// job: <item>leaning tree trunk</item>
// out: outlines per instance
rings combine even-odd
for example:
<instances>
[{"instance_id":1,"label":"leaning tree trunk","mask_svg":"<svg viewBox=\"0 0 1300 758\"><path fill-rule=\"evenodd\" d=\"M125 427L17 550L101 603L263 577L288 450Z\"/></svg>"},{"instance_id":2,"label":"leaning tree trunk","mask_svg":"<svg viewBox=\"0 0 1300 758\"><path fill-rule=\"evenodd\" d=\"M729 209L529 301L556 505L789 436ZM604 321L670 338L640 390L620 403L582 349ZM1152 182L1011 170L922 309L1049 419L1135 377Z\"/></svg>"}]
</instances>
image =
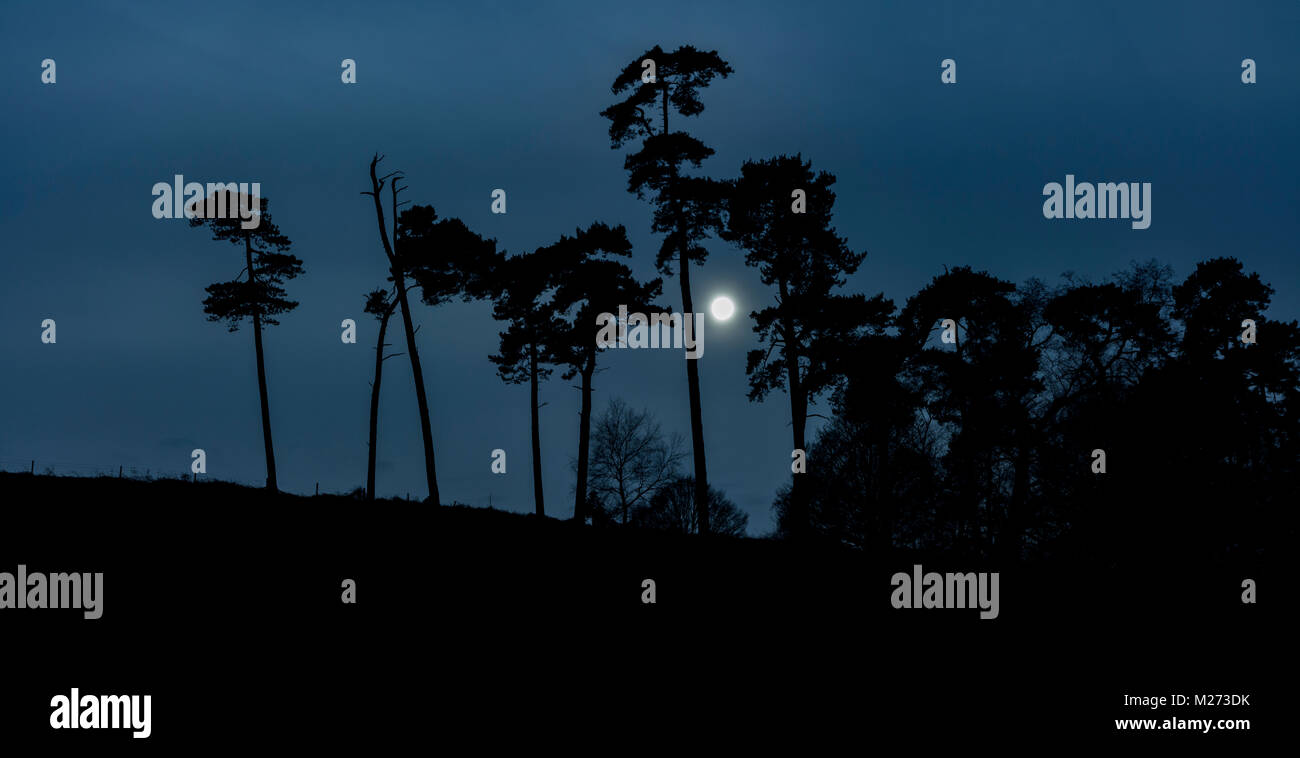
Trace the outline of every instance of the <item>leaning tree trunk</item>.
<instances>
[{"instance_id":1,"label":"leaning tree trunk","mask_svg":"<svg viewBox=\"0 0 1300 758\"><path fill-rule=\"evenodd\" d=\"M262 338L260 314L255 309L252 316L255 345L256 364L259 386L259 394L267 474L266 488L271 491L278 491L277 480L269 412L269 405ZM245 234L246 262L250 287L255 286L255 275L250 237Z\"/></svg>"},{"instance_id":2,"label":"leaning tree trunk","mask_svg":"<svg viewBox=\"0 0 1300 758\"><path fill-rule=\"evenodd\" d=\"M580 433L575 499L574 520L580 523L584 522L586 515L587 481L589 458L590 427L592 403L592 379L595 367L595 348L589 348L587 360L581 372L582 384L581 390Z\"/></svg>"},{"instance_id":3,"label":"leaning tree trunk","mask_svg":"<svg viewBox=\"0 0 1300 758\"><path fill-rule=\"evenodd\" d=\"M398 299L402 314L408 352L410 359L416 391L418 408L422 432L427 484L429 493L429 500L436 505L441 504L436 479L434 452L432 442L430 418L422 370L415 342L415 335L409 307L406 288L403 279L404 275L399 271L393 271L397 286Z\"/></svg>"},{"instance_id":4,"label":"leaning tree trunk","mask_svg":"<svg viewBox=\"0 0 1300 758\"><path fill-rule=\"evenodd\" d=\"M390 263L390 272L394 280L405 333L408 353L412 368L423 440L427 484L429 493L428 499L436 505L441 504L436 480L435 463L428 406L422 370L417 350L405 283L405 275L397 261L385 227L380 192L380 184L376 173L377 155L370 168L373 192L369 193L373 197L381 240Z\"/></svg>"},{"instance_id":5,"label":"leaning tree trunk","mask_svg":"<svg viewBox=\"0 0 1300 758\"><path fill-rule=\"evenodd\" d=\"M375 484L377 445L377 421L378 417L382 374L383 353L387 326L393 310L389 308L381 317L376 350L376 361L370 407L369 430L369 446L366 491L366 498L372 502L375 498Z\"/></svg>"}]
</instances>

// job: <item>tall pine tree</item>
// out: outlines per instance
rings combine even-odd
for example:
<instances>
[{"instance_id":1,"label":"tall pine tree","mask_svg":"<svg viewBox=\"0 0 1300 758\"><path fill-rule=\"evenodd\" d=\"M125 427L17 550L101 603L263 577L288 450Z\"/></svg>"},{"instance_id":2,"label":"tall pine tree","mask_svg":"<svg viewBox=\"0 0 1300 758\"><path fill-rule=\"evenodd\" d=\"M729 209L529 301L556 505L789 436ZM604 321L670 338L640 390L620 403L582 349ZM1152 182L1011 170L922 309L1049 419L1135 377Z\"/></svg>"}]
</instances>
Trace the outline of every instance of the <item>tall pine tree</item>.
<instances>
[{"instance_id":1,"label":"tall pine tree","mask_svg":"<svg viewBox=\"0 0 1300 758\"><path fill-rule=\"evenodd\" d=\"M690 263L703 264L708 252L700 243L715 225L722 194L717 184L707 179L683 175L686 163L696 167L714 151L685 131L670 131L670 113L682 118L698 116L705 108L698 94L717 77L728 77L734 70L714 51L705 52L686 45L670 53L656 46L630 62L616 78L611 88L614 95L626 94L622 100L601 112L610 121L609 134L612 148L618 148L630 141L641 140L641 149L627 156L624 165L629 174L629 190L642 198L648 191L655 206L652 230L666 235L656 260L660 271L671 276L675 263L681 291L683 314L694 313L690 281ZM695 504L701 533L709 533L709 495L697 360L686 362L694 465Z\"/></svg>"}]
</instances>

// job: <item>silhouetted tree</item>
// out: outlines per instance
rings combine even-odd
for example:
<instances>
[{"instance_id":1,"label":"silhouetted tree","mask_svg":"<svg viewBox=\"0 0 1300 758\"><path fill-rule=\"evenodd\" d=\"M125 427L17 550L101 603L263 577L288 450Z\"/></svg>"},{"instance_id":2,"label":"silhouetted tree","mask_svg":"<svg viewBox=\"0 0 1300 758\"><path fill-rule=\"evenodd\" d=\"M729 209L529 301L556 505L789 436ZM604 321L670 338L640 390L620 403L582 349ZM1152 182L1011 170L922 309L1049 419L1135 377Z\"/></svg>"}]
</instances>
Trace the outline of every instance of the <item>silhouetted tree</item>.
<instances>
[{"instance_id":1,"label":"silhouetted tree","mask_svg":"<svg viewBox=\"0 0 1300 758\"><path fill-rule=\"evenodd\" d=\"M1034 437L1035 482L1051 482L1055 496L1042 499L1032 520L1041 523L1057 520L1070 523L1076 530L1086 522L1099 526L1089 539L1089 549L1101 556L1123 531L1100 525L1137 515L1126 511L1129 504L1109 494L1122 472L1112 470L1103 481L1079 460L1100 448L1124 469L1123 461L1131 459L1130 443L1147 435L1135 421L1156 409L1140 398L1143 386L1151 387L1151 377L1172 359L1174 347L1170 269L1153 261L1116 274L1109 283L1093 284L1067 273L1065 286L1046 294L1041 304L1042 352L1039 360L1044 389L1029 428ZM1024 519L1009 520L1010 538L1034 536L1014 531Z\"/></svg>"},{"instance_id":2,"label":"silhouetted tree","mask_svg":"<svg viewBox=\"0 0 1300 758\"><path fill-rule=\"evenodd\" d=\"M880 333L891 324L894 305L880 293L869 300L860 294L844 295L836 292L858 268L866 254L853 252L832 226L834 176L826 172L812 172L811 163L796 155L743 164L740 178L731 186L724 237L746 249L746 265L758 267L763 283L774 288L775 304L751 313L755 332L766 347L748 352L749 400L760 401L772 390L785 389L790 399L793 450L806 450L806 428L810 405L841 382L845 373L841 361L849 345L855 345L865 333ZM806 517L801 508L802 475L796 473L783 526L787 535L799 537L806 529ZM805 191L806 212L793 213L790 196L795 188Z\"/></svg>"},{"instance_id":3,"label":"silhouetted tree","mask_svg":"<svg viewBox=\"0 0 1300 758\"><path fill-rule=\"evenodd\" d=\"M397 182L402 176L400 172L393 172L382 177L377 175L377 165L384 157L376 154L370 163L369 170L371 189L360 194L372 196L380 240L389 264L390 280L394 282L397 303L401 312L408 354L412 370L423 441L426 478L428 489L428 499L435 504L441 504L438 490L429 411L421 364L415 340L415 331L407 294L407 273L397 258L394 246L398 231L397 227L398 207L397 196L403 188L398 187ZM381 191L387 182L391 182L393 228L391 234L386 224L382 204Z\"/></svg>"},{"instance_id":4,"label":"silhouetted tree","mask_svg":"<svg viewBox=\"0 0 1300 758\"><path fill-rule=\"evenodd\" d=\"M1173 313L1182 326L1178 353L1151 384L1151 393L1142 395L1143 407L1160 409L1148 427L1169 431L1159 445L1144 444L1139 452L1143 464L1181 472L1177 481L1156 499L1135 531L1144 536L1157 534L1195 552L1195 558L1220 557L1261 550L1260 535L1278 532L1275 514L1294 505L1300 492L1297 401L1300 397L1300 329L1295 321L1281 322L1266 317L1274 290L1254 273L1246 273L1241 262L1233 258L1217 258L1201 262L1185 281L1173 288ZM1255 343L1243 341L1246 319L1255 322ZM1150 493L1140 480L1129 485Z\"/></svg>"},{"instance_id":5,"label":"silhouetted tree","mask_svg":"<svg viewBox=\"0 0 1300 758\"><path fill-rule=\"evenodd\" d=\"M642 527L688 534L701 534L702 530L694 500L695 483L690 476L674 479L656 491L647 503L633 511L633 524ZM732 536L745 536L749 516L718 490L710 487L708 503L709 534Z\"/></svg>"},{"instance_id":6,"label":"silhouetted tree","mask_svg":"<svg viewBox=\"0 0 1300 758\"><path fill-rule=\"evenodd\" d=\"M409 309L408 290L412 286L418 287L424 304L435 306L457 297L468 299L487 296L490 270L496 259L495 241L484 239L471 231L458 219L439 219L432 206L413 206L398 213L397 195L406 188L396 184L404 176L399 172L377 177L377 164L383 157L375 155L370 166L372 190L361 193L373 197L381 241L390 264L390 278L394 283L406 333L421 420L429 498L435 505L440 503L437 482L429 412L421 365L414 339L415 331ZM390 182L394 220L391 237L385 223L380 194L385 182Z\"/></svg>"},{"instance_id":7,"label":"silhouetted tree","mask_svg":"<svg viewBox=\"0 0 1300 758\"><path fill-rule=\"evenodd\" d=\"M659 425L648 410L637 411L618 398L612 398L601 416L596 420L593 432L590 479L590 487L626 525L630 512L644 503L659 489L678 476L678 468L683 457L680 438L676 435L665 439Z\"/></svg>"},{"instance_id":8,"label":"silhouetted tree","mask_svg":"<svg viewBox=\"0 0 1300 758\"><path fill-rule=\"evenodd\" d=\"M440 219L432 206L414 205L401 212L394 237L398 268L408 276L419 291L421 301L428 306L437 306L455 299L468 300L487 296L491 271L498 257L495 240L485 239L468 229L461 220L454 218Z\"/></svg>"},{"instance_id":9,"label":"silhouetted tree","mask_svg":"<svg viewBox=\"0 0 1300 758\"><path fill-rule=\"evenodd\" d=\"M210 321L225 321L233 333L244 319L252 320L267 475L266 488L275 492L278 488L269 410L269 403L261 328L278 324L277 316L296 308L298 303L287 298L283 283L303 273L302 261L288 252L292 243L273 222L267 209L268 199L261 198L256 227L245 229L239 214L231 213L224 217L213 213L191 217L188 222L192 227L207 226L212 232L212 239L244 246L245 277L209 285L203 305ZM240 208L238 193L226 191L226 197L208 196L207 209Z\"/></svg>"},{"instance_id":10,"label":"silhouetted tree","mask_svg":"<svg viewBox=\"0 0 1300 758\"><path fill-rule=\"evenodd\" d=\"M901 339L887 335L869 335L844 350L845 383L832 394L833 419L821 429L807 454L811 463L807 473L796 477L802 488L800 507L792 508L790 485L779 491L774 507L778 536L789 536L792 522L816 536L880 554L896 546L924 547L936 529L935 505L939 500L939 435L921 405L921 392L902 381L901 369L906 356ZM797 522L791 510L799 510Z\"/></svg>"},{"instance_id":11,"label":"silhouetted tree","mask_svg":"<svg viewBox=\"0 0 1300 758\"><path fill-rule=\"evenodd\" d=\"M557 285L554 296L554 306L557 313L565 314L566 328L553 347L557 362L565 366L564 379L581 378L581 404L574 519L581 522L587 517L589 448L592 404L592 379L596 370L597 342L597 317L603 313L616 314L620 305L626 305L629 311L648 312L656 309L650 304L661 292L661 280L657 278L645 283L638 282L627 265L612 257L630 257L631 246L623 226L609 227L602 223L596 223L537 251L554 269Z\"/></svg>"},{"instance_id":12,"label":"silhouetted tree","mask_svg":"<svg viewBox=\"0 0 1300 758\"><path fill-rule=\"evenodd\" d=\"M459 218L439 218L432 206L414 205L401 213L397 239L397 256L403 268L420 289L421 299L426 305L437 306L457 299L465 301L493 296L494 274L499 261L504 260L504 253L497 252L495 240L482 237L468 228Z\"/></svg>"},{"instance_id":13,"label":"silhouetted tree","mask_svg":"<svg viewBox=\"0 0 1300 758\"><path fill-rule=\"evenodd\" d=\"M539 398L539 383L552 375L550 365L557 361L550 346L564 335L567 326L557 315L549 295L554 286L553 271L542 253L535 253L499 259L492 273L491 289L495 299L493 317L508 324L500 334L499 351L488 359L497 366L499 376L508 383L528 382L530 389L531 444L535 508L536 515L545 515L540 447Z\"/></svg>"},{"instance_id":14,"label":"silhouetted tree","mask_svg":"<svg viewBox=\"0 0 1300 758\"><path fill-rule=\"evenodd\" d=\"M1013 558L1067 554L1108 567L1257 560L1272 515L1300 497L1300 325L1267 318L1272 289L1233 258L1201 262L1182 284L1172 285L1170 268L1154 262L1136 264L1098 285L1069 274L1058 288L1032 279L1019 287L966 267L946 271L910 299L897 320L898 334L869 334L846 352L843 384L831 395L835 416L814 441L804 494L810 526L819 535L854 546L913 548ZM774 503L779 529L790 521L791 493L786 487ZM954 342L936 339L945 319L953 319ZM1106 453L1105 473L1091 464L1094 449ZM1255 323L1255 343L1243 339L1247 318Z\"/></svg>"},{"instance_id":15,"label":"silhouetted tree","mask_svg":"<svg viewBox=\"0 0 1300 758\"><path fill-rule=\"evenodd\" d=\"M642 149L626 157L625 168L629 173L629 190L642 198L647 190L653 193L655 208L652 230L666 234L656 260L660 271L670 276L674 259L681 289L683 314L695 312L690 287L690 262L703 263L708 252L700 243L717 223L718 210L722 200L721 186L707 179L682 175L682 168L687 162L696 167L714 151L685 131L670 131L669 118L671 111L684 118L698 115L705 109L698 93L716 77L727 77L734 70L714 51L701 51L686 45L669 54L657 45L628 64L614 81L611 90L615 96L630 90L624 99L601 112L610 121L609 134L613 149L633 140L642 139ZM708 533L708 486L697 361L687 359L686 364L698 517L704 532ZM647 59L654 62L654 81L648 81L648 69L642 65Z\"/></svg>"},{"instance_id":16,"label":"silhouetted tree","mask_svg":"<svg viewBox=\"0 0 1300 758\"><path fill-rule=\"evenodd\" d=\"M376 344L376 358L370 405L368 449L368 462L365 495L366 500L375 500L375 485L377 442L377 430L383 361L401 355L401 352L385 356L384 349L388 346L385 340L387 326L398 301L381 288L368 293L364 308L365 312L374 315L380 323Z\"/></svg>"},{"instance_id":17,"label":"silhouetted tree","mask_svg":"<svg viewBox=\"0 0 1300 758\"><path fill-rule=\"evenodd\" d=\"M966 267L958 267L939 276L909 300L899 316L901 338L913 353L904 369L926 399L927 411L945 432L943 461L947 486L941 503L953 540L973 549L982 536L988 547L1008 517L1018 518L1016 504L1027 498L1032 454L1031 405L1041 388L1038 373L1039 349L1032 339L1034 321L1015 297L1016 285ZM936 344L933 338L945 318L955 322L954 345Z\"/></svg>"}]
</instances>

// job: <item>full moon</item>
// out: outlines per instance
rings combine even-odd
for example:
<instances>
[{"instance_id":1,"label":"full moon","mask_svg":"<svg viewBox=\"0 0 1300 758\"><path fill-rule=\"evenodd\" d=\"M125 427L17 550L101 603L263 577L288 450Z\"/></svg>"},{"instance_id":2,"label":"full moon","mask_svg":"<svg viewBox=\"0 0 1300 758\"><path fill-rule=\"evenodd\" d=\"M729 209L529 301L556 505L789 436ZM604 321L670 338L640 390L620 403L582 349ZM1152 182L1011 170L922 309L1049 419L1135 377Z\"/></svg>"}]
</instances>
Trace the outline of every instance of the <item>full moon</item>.
<instances>
[{"instance_id":1,"label":"full moon","mask_svg":"<svg viewBox=\"0 0 1300 758\"><path fill-rule=\"evenodd\" d=\"M735 306L732 300L725 296L719 296L712 301L710 307L711 313L715 319L722 321L730 319L735 311Z\"/></svg>"}]
</instances>

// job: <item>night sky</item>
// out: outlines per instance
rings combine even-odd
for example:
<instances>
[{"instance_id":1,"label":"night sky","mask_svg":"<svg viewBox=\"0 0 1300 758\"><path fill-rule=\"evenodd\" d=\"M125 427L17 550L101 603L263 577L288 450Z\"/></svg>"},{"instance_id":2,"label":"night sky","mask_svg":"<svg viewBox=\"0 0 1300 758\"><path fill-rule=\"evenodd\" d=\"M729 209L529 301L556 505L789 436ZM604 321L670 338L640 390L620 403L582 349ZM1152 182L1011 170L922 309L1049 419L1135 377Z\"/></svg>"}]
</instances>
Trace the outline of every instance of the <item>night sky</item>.
<instances>
[{"instance_id":1,"label":"night sky","mask_svg":"<svg viewBox=\"0 0 1300 758\"><path fill-rule=\"evenodd\" d=\"M385 283L386 267L369 198L367 164L374 151L408 175L406 198L457 218L512 253L532 250L593 221L627 225L638 275L650 278L659 238L650 232L651 206L626 192L625 149L611 150L601 110L615 101L609 87L619 70L655 44L716 49L736 72L702 92L707 111L683 125L717 151L701 171L718 178L737 175L742 161L798 152L837 176L836 227L867 259L847 288L904 300L947 266L968 264L1018 283L1034 275L1054 284L1066 270L1101 281L1133 260L1157 258L1183 277L1204 257L1235 255L1278 290L1270 317L1298 317L1297 178L1300 173L1300 4L1091 2L1051 8L1039 3L744 3L611 3L228 3L219 7L179 3L25 3L6 6L0 26L0 88L5 106L0 192L0 468L114 471L121 465L172 474L188 473L191 448L206 449L210 477L261 484L265 476L251 330L229 333L202 313L205 286L241 272L243 251L179 220L154 220L150 187L179 173L193 181L257 181L307 273L287 286L301 306L266 333L267 368L280 486L292 492L347 491L364 485L367 418L376 321L362 312L363 294ZM489 362L501 327L483 302L416 308L443 500L532 511L527 385L504 385ZM790 477L789 410L785 394L749 402L743 354L758 345L747 318L707 322L701 375L710 482L750 514L750 533L768 532L773 494ZM612 396L652 410L665 428L690 440L683 359L677 350L603 352L595 384L598 413ZM419 424L405 357L387 362L380 419L379 495L425 496ZM1140 232L1124 221L1044 220L1042 187L1069 174L1081 181L1152 182L1152 225ZM580 397L558 374L542 387L542 433L548 513L570 516ZM771 299L737 249L714 240L706 265L691 272L697 311L719 293L733 297L742 316ZM489 472L494 447L508 452L508 475ZM340 343L340 321L357 320L358 344ZM357 85L339 82L343 58L357 60ZM957 84L939 83L943 58L957 60ZM508 214L492 215L490 192L507 190ZM57 319L57 345L39 341L44 318ZM57 61L57 85L39 81L44 57ZM1240 62L1257 61L1258 84L1242 84ZM665 280L663 304L679 305L676 278Z\"/></svg>"}]
</instances>

